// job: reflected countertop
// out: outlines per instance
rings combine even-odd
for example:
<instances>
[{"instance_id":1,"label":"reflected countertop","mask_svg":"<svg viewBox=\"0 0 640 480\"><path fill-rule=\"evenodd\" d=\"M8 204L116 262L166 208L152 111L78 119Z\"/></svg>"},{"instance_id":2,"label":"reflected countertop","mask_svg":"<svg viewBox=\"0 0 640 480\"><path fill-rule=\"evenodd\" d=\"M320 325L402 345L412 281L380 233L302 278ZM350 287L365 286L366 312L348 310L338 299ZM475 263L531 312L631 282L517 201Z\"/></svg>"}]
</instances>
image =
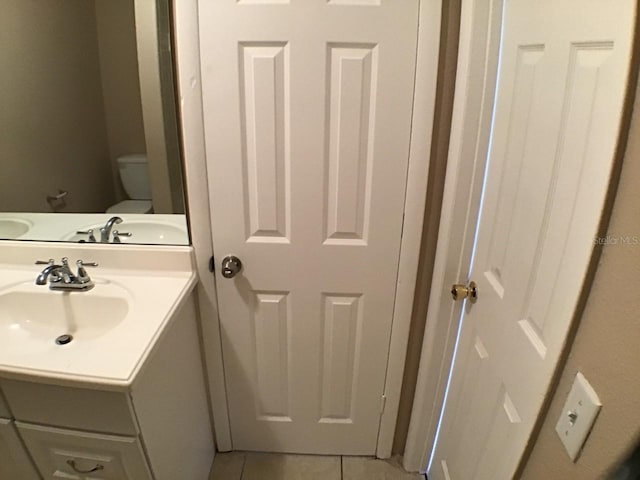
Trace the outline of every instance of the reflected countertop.
<instances>
[{"instance_id":1,"label":"reflected countertop","mask_svg":"<svg viewBox=\"0 0 640 480\"><path fill-rule=\"evenodd\" d=\"M90 235L84 232L91 230L99 243L100 239L100 229L114 215L105 213L90 214L41 213L4 212L0 214L0 240L23 240L77 242L90 242ZM119 239L124 244L189 245L188 229L185 215L155 214L119 214L123 221L112 229L120 233ZM114 238L112 234L110 241Z\"/></svg>"}]
</instances>

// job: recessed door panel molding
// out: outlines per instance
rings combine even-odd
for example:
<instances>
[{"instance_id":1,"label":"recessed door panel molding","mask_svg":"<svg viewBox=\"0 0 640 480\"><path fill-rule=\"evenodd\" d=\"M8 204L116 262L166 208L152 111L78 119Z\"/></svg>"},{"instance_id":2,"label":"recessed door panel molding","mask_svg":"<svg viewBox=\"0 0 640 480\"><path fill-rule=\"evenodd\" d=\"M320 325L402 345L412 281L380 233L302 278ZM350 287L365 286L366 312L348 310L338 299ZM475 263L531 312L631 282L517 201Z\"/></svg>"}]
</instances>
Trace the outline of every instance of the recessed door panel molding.
<instances>
[{"instance_id":1,"label":"recessed door panel molding","mask_svg":"<svg viewBox=\"0 0 640 480\"><path fill-rule=\"evenodd\" d=\"M489 460L494 456L499 454L499 449L505 449L509 452L509 439L513 438L514 430L520 422L517 411L503 383L499 388L499 393L498 398L494 406L487 428L488 434L483 440L483 445L489 454L482 456L476 465L465 464L466 467L471 469L464 478L475 479L494 479L510 478L504 463L497 462Z\"/></svg>"},{"instance_id":2,"label":"recessed door panel molding","mask_svg":"<svg viewBox=\"0 0 640 480\"><path fill-rule=\"evenodd\" d=\"M541 271L545 271L560 262L565 253L571 223L577 204L579 187L583 170L589 161L594 161L590 149L593 145L591 139L595 135L599 135L598 127L602 126L597 120L606 108L607 91L601 80L602 67L612 53L613 42L591 42L572 43L571 47L565 96L563 100L563 113L559 136L562 140L557 149L549 197L547 203L543 227L539 231L536 255L526 288L527 296L524 303L521 316L532 322L543 343L546 335L544 326L548 325L549 307L553 294L557 287L557 280L539 279Z\"/></svg>"},{"instance_id":3,"label":"recessed door panel molding","mask_svg":"<svg viewBox=\"0 0 640 480\"><path fill-rule=\"evenodd\" d=\"M245 216L249 241L288 242L288 236L290 220L290 149L289 60L288 45L283 42L257 42L253 43L240 43L241 93L240 97L242 116L244 165L245 169Z\"/></svg>"},{"instance_id":4,"label":"recessed door panel molding","mask_svg":"<svg viewBox=\"0 0 640 480\"><path fill-rule=\"evenodd\" d=\"M464 378L462 381L464 391L468 392L473 389L476 383L480 381L479 375L480 375L483 361L488 357L488 353L485 355L486 350L480 338L474 336L474 332L469 332L466 336L461 338L459 348L467 350L472 353L464 358L464 364L460 366L464 372ZM454 402L452 402L446 406L456 420L448 425L446 431L443 431L443 438L446 439L454 437L453 433L463 430L466 423L469 418L469 414L463 402L458 399ZM475 350L475 355L470 351Z\"/></svg>"},{"instance_id":5,"label":"recessed door panel molding","mask_svg":"<svg viewBox=\"0 0 640 480\"><path fill-rule=\"evenodd\" d=\"M505 261L508 246L510 243L513 223L518 213L515 209L514 199L524 184L529 181L523 173L527 156L536 145L536 132L535 118L532 114L535 104L537 90L541 88L538 72L540 63L544 57L545 46L540 43L530 45L520 45L517 50L516 69L514 75L510 107L508 107L509 127L504 151L496 154L503 157L499 167L494 167L489 181L498 181L497 208L493 221L488 259L488 266L500 286L496 288L498 295L502 287L509 283Z\"/></svg>"},{"instance_id":6,"label":"recessed door panel molding","mask_svg":"<svg viewBox=\"0 0 640 480\"><path fill-rule=\"evenodd\" d=\"M456 436L454 442L459 441L452 450L456 453L449 458L449 467L454 479L461 478L459 479L485 478L476 476L476 472L480 458L479 453L474 449L474 445L479 442L485 445L490 441L488 437L479 438L478 432L485 431L489 428L493 434L498 430L494 427L500 423L500 417L504 417L505 413L502 401L504 397L504 385L497 392L492 391L490 397L485 399L477 396L475 400L479 402L477 411L472 412L468 414L468 421L463 431L461 436ZM461 462L458 460L465 457L466 455L469 461L465 462ZM488 476L488 478L502 478Z\"/></svg>"},{"instance_id":7,"label":"recessed door panel molding","mask_svg":"<svg viewBox=\"0 0 640 480\"><path fill-rule=\"evenodd\" d=\"M329 44L327 54L327 100L328 130L326 150L327 187L326 196L326 243L350 244L366 244L371 204L370 199L373 168L373 142L375 135L376 98L378 65L376 45L340 44Z\"/></svg>"},{"instance_id":8,"label":"recessed door panel molding","mask_svg":"<svg viewBox=\"0 0 640 480\"><path fill-rule=\"evenodd\" d=\"M268 421L281 421L290 422L289 410L290 368L290 322L291 318L289 298L288 292L256 292L256 302L254 322L256 384L257 385L256 408L258 419Z\"/></svg>"},{"instance_id":9,"label":"recessed door panel molding","mask_svg":"<svg viewBox=\"0 0 640 480\"><path fill-rule=\"evenodd\" d=\"M361 356L362 344L361 340L363 316L362 295L326 294L323 296L324 306L324 323L321 379L322 383L320 423L352 423L353 401L357 384L358 363Z\"/></svg>"},{"instance_id":10,"label":"recessed door panel molding","mask_svg":"<svg viewBox=\"0 0 640 480\"><path fill-rule=\"evenodd\" d=\"M543 332L540 328L538 323L533 321L529 317L518 321L518 324L521 328L525 336L538 354L543 360L546 355L548 350L543 337Z\"/></svg>"},{"instance_id":11,"label":"recessed door panel molding","mask_svg":"<svg viewBox=\"0 0 640 480\"><path fill-rule=\"evenodd\" d=\"M443 441L452 441L448 448L452 453L447 459L452 478L471 478L471 469L480 455L472 450L474 445L485 440L478 437L477 432L482 430L495 418L500 393L493 392L491 397L487 398L482 393L484 388L490 388L498 381L493 375L491 366L492 356L477 331L470 330L460 343L460 347L467 350L468 354L465 358L463 385L462 389L463 393L459 400L451 404L451 414L455 419L442 433ZM461 464L457 459L474 454L468 463ZM473 404L473 408L468 407Z\"/></svg>"}]
</instances>

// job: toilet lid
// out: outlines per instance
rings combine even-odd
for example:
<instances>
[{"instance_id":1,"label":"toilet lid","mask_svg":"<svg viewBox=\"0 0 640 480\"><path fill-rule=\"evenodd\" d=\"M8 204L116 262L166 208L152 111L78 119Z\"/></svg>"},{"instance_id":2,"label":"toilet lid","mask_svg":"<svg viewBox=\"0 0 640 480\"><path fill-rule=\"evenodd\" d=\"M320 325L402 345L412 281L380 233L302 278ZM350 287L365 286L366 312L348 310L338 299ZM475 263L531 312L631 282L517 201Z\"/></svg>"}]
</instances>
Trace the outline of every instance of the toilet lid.
<instances>
[{"instance_id":1,"label":"toilet lid","mask_svg":"<svg viewBox=\"0 0 640 480\"><path fill-rule=\"evenodd\" d=\"M141 213L143 214L152 212L152 202L149 200L126 200L121 202L120 202L107 209L106 213Z\"/></svg>"}]
</instances>

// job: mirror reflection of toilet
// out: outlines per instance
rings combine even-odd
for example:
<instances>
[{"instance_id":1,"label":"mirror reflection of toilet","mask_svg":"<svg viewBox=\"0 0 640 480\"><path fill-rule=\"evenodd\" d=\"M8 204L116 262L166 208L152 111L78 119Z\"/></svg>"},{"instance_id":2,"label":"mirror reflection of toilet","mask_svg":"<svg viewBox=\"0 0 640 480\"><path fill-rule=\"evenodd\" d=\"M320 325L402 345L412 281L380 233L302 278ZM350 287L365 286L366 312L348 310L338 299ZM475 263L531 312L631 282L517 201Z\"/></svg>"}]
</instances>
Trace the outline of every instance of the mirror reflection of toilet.
<instances>
[{"instance_id":1,"label":"mirror reflection of toilet","mask_svg":"<svg viewBox=\"0 0 640 480\"><path fill-rule=\"evenodd\" d=\"M105 212L114 214L123 213L131 213L148 214L153 212L152 198L149 177L147 158L145 154L131 154L122 156L117 159L119 173L121 182L129 200L124 200L108 208Z\"/></svg>"}]
</instances>

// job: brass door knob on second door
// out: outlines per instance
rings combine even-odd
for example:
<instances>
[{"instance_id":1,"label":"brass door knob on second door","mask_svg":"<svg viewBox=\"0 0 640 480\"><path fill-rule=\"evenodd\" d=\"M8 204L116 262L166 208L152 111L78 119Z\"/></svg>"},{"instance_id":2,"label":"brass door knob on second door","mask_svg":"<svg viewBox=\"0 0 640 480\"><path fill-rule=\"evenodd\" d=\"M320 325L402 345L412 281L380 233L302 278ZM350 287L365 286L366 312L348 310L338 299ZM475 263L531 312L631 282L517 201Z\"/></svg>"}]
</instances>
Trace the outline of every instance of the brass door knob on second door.
<instances>
[{"instance_id":1,"label":"brass door knob on second door","mask_svg":"<svg viewBox=\"0 0 640 480\"><path fill-rule=\"evenodd\" d=\"M451 290L452 297L454 301L461 300L468 298L470 302L474 303L477 299L477 286L475 282L471 281L468 285L458 284L452 285Z\"/></svg>"}]
</instances>

